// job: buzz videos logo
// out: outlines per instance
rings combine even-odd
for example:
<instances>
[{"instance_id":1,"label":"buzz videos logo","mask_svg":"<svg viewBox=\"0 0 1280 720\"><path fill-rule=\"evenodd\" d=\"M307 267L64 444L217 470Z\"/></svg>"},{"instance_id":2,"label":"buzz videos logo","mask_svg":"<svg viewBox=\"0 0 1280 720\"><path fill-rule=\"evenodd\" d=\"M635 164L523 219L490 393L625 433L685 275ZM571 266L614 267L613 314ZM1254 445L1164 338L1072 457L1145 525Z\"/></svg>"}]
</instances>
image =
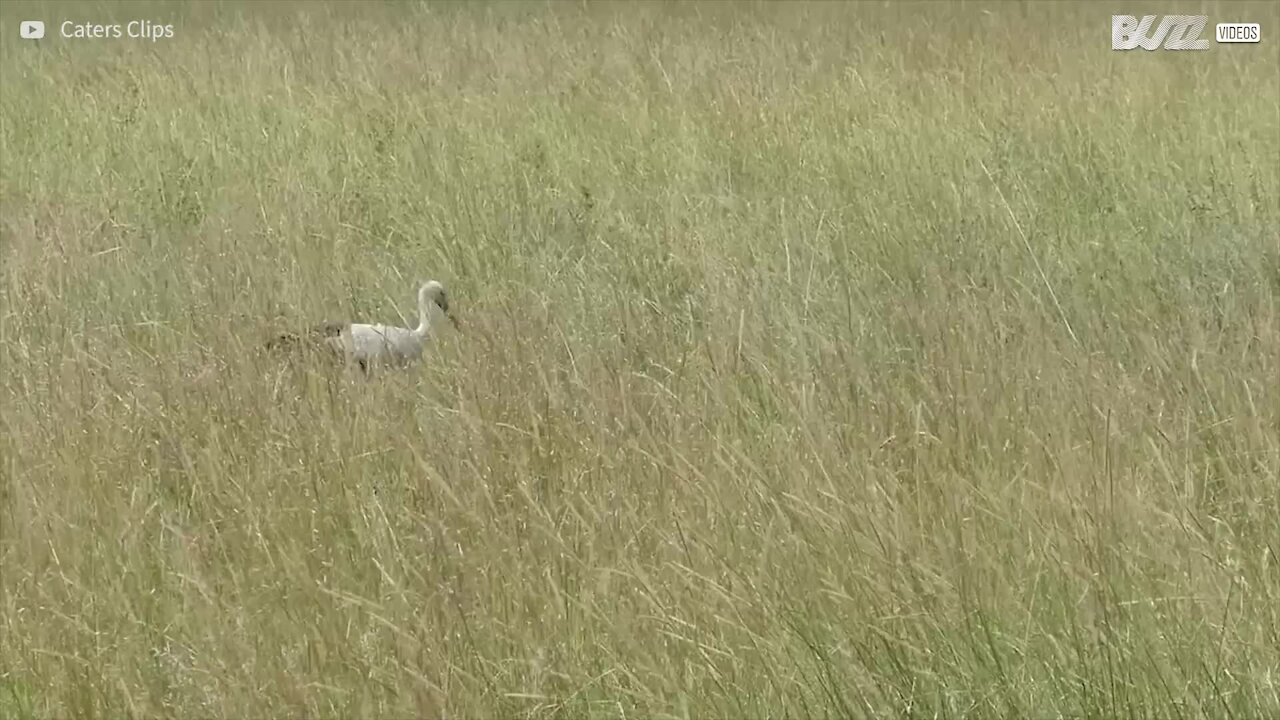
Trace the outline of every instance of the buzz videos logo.
<instances>
[{"instance_id":1,"label":"buzz videos logo","mask_svg":"<svg viewBox=\"0 0 1280 720\"><path fill-rule=\"evenodd\" d=\"M1140 18L1129 15L1112 15L1112 50L1131 50L1140 48L1151 52L1162 47L1166 50L1209 50L1210 41L1203 36L1209 17L1201 15L1169 15L1163 16L1147 15ZM1256 23L1219 23L1215 29L1215 38L1218 43L1260 43L1260 26ZM1156 25L1158 17L1161 21Z\"/></svg>"}]
</instances>

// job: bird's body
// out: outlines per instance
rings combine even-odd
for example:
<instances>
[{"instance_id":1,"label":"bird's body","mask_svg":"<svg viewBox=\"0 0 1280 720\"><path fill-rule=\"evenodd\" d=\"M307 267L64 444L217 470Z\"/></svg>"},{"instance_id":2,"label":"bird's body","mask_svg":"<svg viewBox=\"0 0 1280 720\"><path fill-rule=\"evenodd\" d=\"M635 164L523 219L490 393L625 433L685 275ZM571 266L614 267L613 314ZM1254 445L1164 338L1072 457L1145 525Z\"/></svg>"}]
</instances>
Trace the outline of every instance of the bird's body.
<instances>
[{"instance_id":1,"label":"bird's body","mask_svg":"<svg viewBox=\"0 0 1280 720\"><path fill-rule=\"evenodd\" d=\"M341 340L354 359L366 361L390 361L399 364L407 364L417 360L421 357L427 332L418 333L418 330L380 324L351 324L343 335Z\"/></svg>"},{"instance_id":2,"label":"bird's body","mask_svg":"<svg viewBox=\"0 0 1280 720\"><path fill-rule=\"evenodd\" d=\"M268 343L268 347L301 344L306 340L318 343L340 357L357 365L366 372L378 365L406 366L421 359L425 344L441 321L447 319L457 326L457 319L450 313L447 295L439 282L431 281L422 285L418 293L419 325L413 328L376 324L327 322L313 327L304 339L294 335L282 335Z\"/></svg>"}]
</instances>

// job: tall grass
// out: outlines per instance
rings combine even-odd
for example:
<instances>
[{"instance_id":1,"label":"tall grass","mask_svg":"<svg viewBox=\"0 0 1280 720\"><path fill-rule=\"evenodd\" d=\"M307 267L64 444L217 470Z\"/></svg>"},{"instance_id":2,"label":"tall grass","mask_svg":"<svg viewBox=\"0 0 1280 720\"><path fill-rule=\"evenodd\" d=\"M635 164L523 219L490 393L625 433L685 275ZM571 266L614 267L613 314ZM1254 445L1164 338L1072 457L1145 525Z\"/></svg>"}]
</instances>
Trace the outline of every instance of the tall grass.
<instances>
[{"instance_id":1,"label":"tall grass","mask_svg":"<svg viewBox=\"0 0 1280 720\"><path fill-rule=\"evenodd\" d=\"M1280 715L1280 133L1275 4L1203 5L1212 22L1259 21L1264 42L1193 52L1110 52L1108 7L1047 4L776 4L0 5L0 716L761 717L765 716L1258 717ZM425 277L448 284L465 331L442 336L423 368L366 382L258 351L269 331L331 316L396 321ZM176 24L170 41L69 41L54 36L61 19L118 23L139 17ZM48 21L50 38L20 42L12 26L29 13Z\"/></svg>"}]
</instances>

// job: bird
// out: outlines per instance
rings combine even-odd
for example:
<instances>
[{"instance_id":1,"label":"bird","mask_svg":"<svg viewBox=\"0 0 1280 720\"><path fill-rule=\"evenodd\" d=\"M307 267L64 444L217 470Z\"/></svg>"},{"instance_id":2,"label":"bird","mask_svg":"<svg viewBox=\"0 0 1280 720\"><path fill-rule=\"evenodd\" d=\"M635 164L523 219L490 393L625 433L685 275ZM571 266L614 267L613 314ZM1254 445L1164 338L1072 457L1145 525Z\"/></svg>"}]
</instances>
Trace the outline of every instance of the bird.
<instances>
[{"instance_id":1,"label":"bird","mask_svg":"<svg viewBox=\"0 0 1280 720\"><path fill-rule=\"evenodd\" d=\"M351 323L327 321L312 326L302 335L283 333L267 341L268 349L300 348L305 347L323 348L335 356L356 365L367 374L376 366L385 365L405 367L421 359L425 344L444 320L451 322L455 328L460 328L460 323L450 309L448 295L442 283L433 280L423 284L417 293L419 324L415 329L381 324Z\"/></svg>"}]
</instances>

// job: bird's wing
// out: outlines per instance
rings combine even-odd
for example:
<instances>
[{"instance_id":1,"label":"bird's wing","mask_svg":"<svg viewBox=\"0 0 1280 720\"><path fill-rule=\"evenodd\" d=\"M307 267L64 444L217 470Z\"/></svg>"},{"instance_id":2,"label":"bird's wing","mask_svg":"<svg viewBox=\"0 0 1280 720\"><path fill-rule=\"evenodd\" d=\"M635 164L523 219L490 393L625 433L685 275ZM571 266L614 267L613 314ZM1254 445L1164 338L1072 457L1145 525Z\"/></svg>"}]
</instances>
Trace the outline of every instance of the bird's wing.
<instances>
[{"instance_id":1,"label":"bird's wing","mask_svg":"<svg viewBox=\"0 0 1280 720\"><path fill-rule=\"evenodd\" d=\"M424 337L407 328L388 328L387 339L394 353L403 360L411 360L420 356L423 349Z\"/></svg>"},{"instance_id":2,"label":"bird's wing","mask_svg":"<svg viewBox=\"0 0 1280 720\"><path fill-rule=\"evenodd\" d=\"M379 356L387 352L388 343L387 334L387 329L384 325L353 324L347 331L352 352L359 358L371 359Z\"/></svg>"}]
</instances>

